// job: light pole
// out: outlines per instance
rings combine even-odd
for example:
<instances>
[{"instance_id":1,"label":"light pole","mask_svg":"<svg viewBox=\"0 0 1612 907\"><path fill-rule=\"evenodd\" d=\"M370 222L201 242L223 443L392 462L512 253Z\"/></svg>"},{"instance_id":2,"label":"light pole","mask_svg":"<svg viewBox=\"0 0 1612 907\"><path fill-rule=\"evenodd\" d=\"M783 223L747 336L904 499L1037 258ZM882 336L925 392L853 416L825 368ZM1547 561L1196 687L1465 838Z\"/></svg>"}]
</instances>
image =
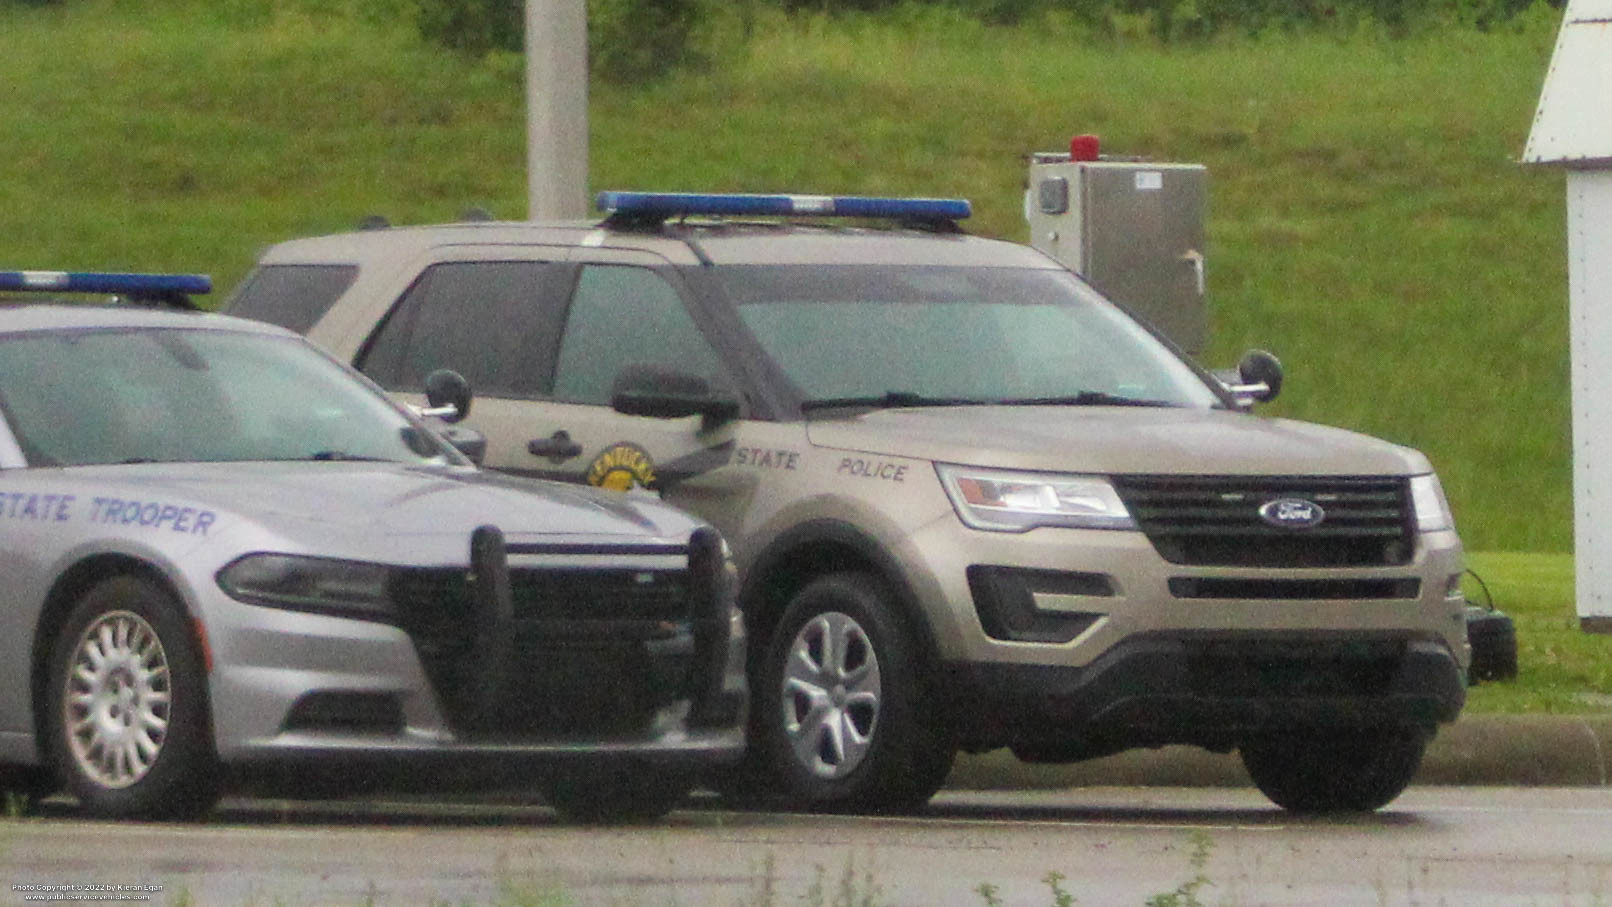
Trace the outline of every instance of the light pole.
<instances>
[{"instance_id":1,"label":"light pole","mask_svg":"<svg viewBox=\"0 0 1612 907\"><path fill-rule=\"evenodd\" d=\"M582 218L588 214L587 25L585 0L527 0L525 33L527 70L529 215L531 219Z\"/></svg>"}]
</instances>

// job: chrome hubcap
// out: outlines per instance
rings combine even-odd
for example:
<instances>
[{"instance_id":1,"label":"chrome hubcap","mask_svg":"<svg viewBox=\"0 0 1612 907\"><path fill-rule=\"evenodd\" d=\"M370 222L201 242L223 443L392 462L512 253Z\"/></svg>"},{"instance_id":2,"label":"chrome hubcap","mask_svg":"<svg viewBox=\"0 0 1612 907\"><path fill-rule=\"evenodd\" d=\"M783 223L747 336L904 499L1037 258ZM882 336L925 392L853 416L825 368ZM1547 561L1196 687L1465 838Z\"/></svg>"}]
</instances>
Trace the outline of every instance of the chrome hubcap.
<instances>
[{"instance_id":1,"label":"chrome hubcap","mask_svg":"<svg viewBox=\"0 0 1612 907\"><path fill-rule=\"evenodd\" d=\"M172 704L171 679L165 652L153 628L145 619L127 610L102 614L84 630L72 655L64 692L63 716L69 750L81 771L100 786L119 789L136 783L150 771L166 739Z\"/></svg>"},{"instance_id":2,"label":"chrome hubcap","mask_svg":"<svg viewBox=\"0 0 1612 907\"><path fill-rule=\"evenodd\" d=\"M881 703L881 684L877 657L870 639L856 620L842 613L830 612L818 615L802 627L792 643L782 682L783 726L797 762L817 777L835 780L853 771L866 755L875 734Z\"/></svg>"}]
</instances>

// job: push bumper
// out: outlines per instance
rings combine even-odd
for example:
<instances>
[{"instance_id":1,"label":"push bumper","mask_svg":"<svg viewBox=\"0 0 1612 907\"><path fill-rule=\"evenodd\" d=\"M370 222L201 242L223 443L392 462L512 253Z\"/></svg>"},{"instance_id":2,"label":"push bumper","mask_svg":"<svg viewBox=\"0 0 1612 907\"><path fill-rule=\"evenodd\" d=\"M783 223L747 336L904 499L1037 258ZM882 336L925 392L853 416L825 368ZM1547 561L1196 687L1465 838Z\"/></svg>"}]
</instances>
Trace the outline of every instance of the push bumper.
<instances>
[{"instance_id":1,"label":"push bumper","mask_svg":"<svg viewBox=\"0 0 1612 907\"><path fill-rule=\"evenodd\" d=\"M532 564L569 556L549 546L508 544L495 529L477 531L468 568L407 571L408 594L396 593L400 616L391 624L223 602L211 610L208 627L216 652L211 692L219 758L240 778L294 791L321 779L365 787L436 789L530 784L533 777L569 765L651 771L694 771L735 761L743 755L746 700L743 624L733 606L732 572L715 532L699 529L686 547L659 546L649 561L624 556L620 572L638 597L620 600L615 586L566 586L618 596L592 601L582 592L532 599L565 578ZM679 592L642 597L663 580Z\"/></svg>"}]
</instances>

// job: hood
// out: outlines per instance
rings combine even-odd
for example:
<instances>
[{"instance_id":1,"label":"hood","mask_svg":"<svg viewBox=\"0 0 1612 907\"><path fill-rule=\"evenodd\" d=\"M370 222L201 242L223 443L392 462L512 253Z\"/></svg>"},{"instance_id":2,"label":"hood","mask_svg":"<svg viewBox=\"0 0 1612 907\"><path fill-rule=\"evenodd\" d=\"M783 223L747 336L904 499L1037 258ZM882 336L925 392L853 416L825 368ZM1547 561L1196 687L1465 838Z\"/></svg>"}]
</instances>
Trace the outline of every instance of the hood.
<instances>
[{"instance_id":1,"label":"hood","mask_svg":"<svg viewBox=\"0 0 1612 907\"><path fill-rule=\"evenodd\" d=\"M477 526L494 524L508 536L557 534L591 536L684 537L698 523L663 504L551 482L515 478L465 468L412 466L380 462L267 462L263 463L142 464L80 468L77 472L86 484L101 480L107 493L133 500L183 499L189 506L204 507L295 536L324 531L347 535L396 537L444 534L467 537Z\"/></svg>"},{"instance_id":2,"label":"hood","mask_svg":"<svg viewBox=\"0 0 1612 907\"><path fill-rule=\"evenodd\" d=\"M970 406L881 409L841 418L814 416L806 431L813 446L997 468L1106 474L1403 475L1431 471L1426 458L1415 451L1350 431L1283 419L1267 419L1236 411L1185 408L1066 406Z\"/></svg>"}]
</instances>

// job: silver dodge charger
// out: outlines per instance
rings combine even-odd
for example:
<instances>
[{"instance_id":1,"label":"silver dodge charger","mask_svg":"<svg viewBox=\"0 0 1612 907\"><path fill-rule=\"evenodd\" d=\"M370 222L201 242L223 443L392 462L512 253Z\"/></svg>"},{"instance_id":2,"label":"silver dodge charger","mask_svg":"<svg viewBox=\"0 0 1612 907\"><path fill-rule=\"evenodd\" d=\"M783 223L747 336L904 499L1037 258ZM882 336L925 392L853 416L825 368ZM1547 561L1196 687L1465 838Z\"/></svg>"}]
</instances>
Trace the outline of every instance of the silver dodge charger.
<instances>
[{"instance_id":1,"label":"silver dodge charger","mask_svg":"<svg viewBox=\"0 0 1612 907\"><path fill-rule=\"evenodd\" d=\"M40 794L64 788L92 815L187 818L203 813L227 790L330 794L358 789L508 787L538 792L571 819L605 821L658 816L673 807L705 769L742 755L744 715L743 639L727 546L709 526L659 501L482 473L445 438L446 425L399 408L366 380L288 331L216 315L133 306L41 303L0 301L0 786ZM167 298L205 288L171 277L0 271L0 289L83 290ZM443 375L447 420L469 409L468 387Z\"/></svg>"}]
</instances>

